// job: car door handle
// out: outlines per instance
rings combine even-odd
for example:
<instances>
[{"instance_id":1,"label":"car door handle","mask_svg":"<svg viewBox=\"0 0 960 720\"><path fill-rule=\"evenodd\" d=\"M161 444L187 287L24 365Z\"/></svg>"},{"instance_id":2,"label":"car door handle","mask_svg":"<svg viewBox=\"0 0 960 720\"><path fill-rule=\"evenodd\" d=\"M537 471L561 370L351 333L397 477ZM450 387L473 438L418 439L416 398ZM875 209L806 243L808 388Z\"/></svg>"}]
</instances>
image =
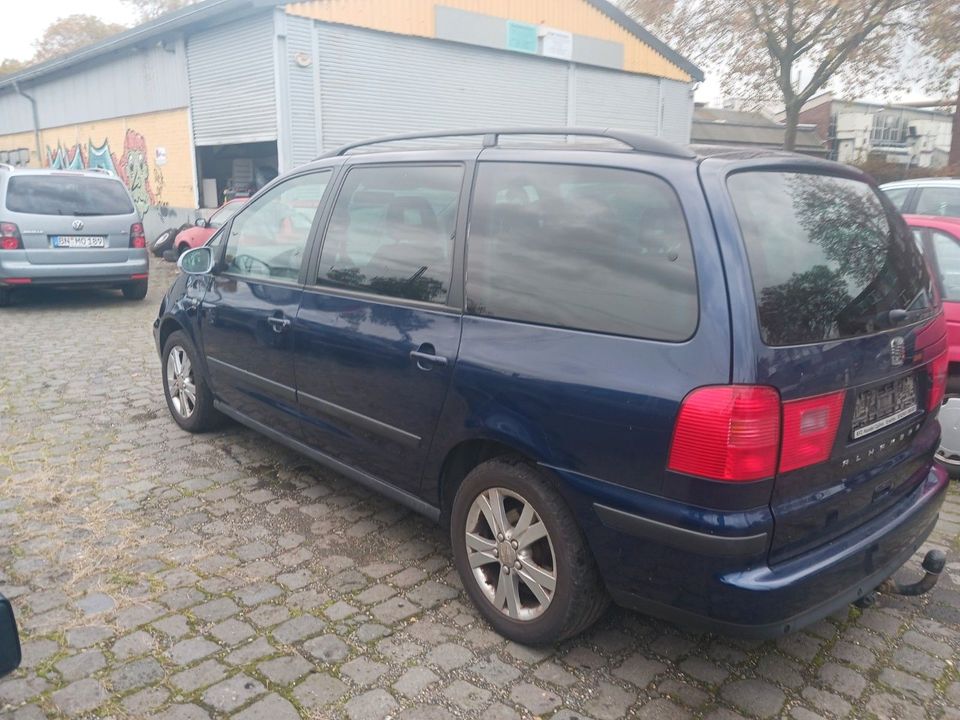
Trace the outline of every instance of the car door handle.
<instances>
[{"instance_id":1,"label":"car door handle","mask_svg":"<svg viewBox=\"0 0 960 720\"><path fill-rule=\"evenodd\" d=\"M267 321L275 332L280 333L284 332L290 325L290 320L284 317L271 316L267 318Z\"/></svg>"},{"instance_id":2,"label":"car door handle","mask_svg":"<svg viewBox=\"0 0 960 720\"><path fill-rule=\"evenodd\" d=\"M433 345L425 344L420 346L417 350L410 352L410 357L416 361L419 368L423 370L430 370L432 365L445 366L448 364L448 359L444 356L435 354L435 350Z\"/></svg>"}]
</instances>

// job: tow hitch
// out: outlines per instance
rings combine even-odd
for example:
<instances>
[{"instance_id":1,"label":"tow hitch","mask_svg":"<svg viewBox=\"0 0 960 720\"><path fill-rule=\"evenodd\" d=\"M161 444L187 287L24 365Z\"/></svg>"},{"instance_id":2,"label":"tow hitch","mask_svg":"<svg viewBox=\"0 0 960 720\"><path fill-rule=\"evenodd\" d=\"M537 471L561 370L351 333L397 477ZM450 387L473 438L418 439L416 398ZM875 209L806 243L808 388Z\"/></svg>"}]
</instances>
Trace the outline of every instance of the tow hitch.
<instances>
[{"instance_id":1,"label":"tow hitch","mask_svg":"<svg viewBox=\"0 0 960 720\"><path fill-rule=\"evenodd\" d=\"M922 568L926 574L918 581L908 584L901 584L893 578L889 578L879 585L874 592L868 594L854 603L858 607L865 608L873 605L876 601L876 592L909 596L917 596L927 593L935 586L945 566L946 558L945 554L942 550L932 549L925 556L922 562Z\"/></svg>"}]
</instances>

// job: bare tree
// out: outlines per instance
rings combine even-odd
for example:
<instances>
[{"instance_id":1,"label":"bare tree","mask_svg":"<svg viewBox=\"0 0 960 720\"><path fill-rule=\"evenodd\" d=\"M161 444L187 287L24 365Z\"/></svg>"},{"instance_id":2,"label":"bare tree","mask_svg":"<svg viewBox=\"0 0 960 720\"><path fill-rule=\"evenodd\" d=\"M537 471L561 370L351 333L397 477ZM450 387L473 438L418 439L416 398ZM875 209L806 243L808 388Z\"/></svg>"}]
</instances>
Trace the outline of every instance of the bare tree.
<instances>
[{"instance_id":1,"label":"bare tree","mask_svg":"<svg viewBox=\"0 0 960 720\"><path fill-rule=\"evenodd\" d=\"M107 23L95 16L84 14L75 14L58 19L49 25L42 36L34 43L35 54L31 62L39 62L68 53L127 29L123 25Z\"/></svg>"},{"instance_id":2,"label":"bare tree","mask_svg":"<svg viewBox=\"0 0 960 720\"><path fill-rule=\"evenodd\" d=\"M13 58L4 58L0 63L0 76L11 74L17 72L26 66L26 62L17 60Z\"/></svg>"},{"instance_id":3,"label":"bare tree","mask_svg":"<svg viewBox=\"0 0 960 720\"><path fill-rule=\"evenodd\" d=\"M953 63L926 63L930 85L958 76L956 57L960 15L956 0L625 0L624 9L702 65L724 71L724 90L752 98L759 104L778 101L784 105L786 124L784 148L792 150L795 146L800 109L836 77L842 77L847 87L891 89L908 81L903 66L907 54L920 52L923 57L954 55ZM808 77L797 79L798 69L809 68Z\"/></svg>"}]
</instances>

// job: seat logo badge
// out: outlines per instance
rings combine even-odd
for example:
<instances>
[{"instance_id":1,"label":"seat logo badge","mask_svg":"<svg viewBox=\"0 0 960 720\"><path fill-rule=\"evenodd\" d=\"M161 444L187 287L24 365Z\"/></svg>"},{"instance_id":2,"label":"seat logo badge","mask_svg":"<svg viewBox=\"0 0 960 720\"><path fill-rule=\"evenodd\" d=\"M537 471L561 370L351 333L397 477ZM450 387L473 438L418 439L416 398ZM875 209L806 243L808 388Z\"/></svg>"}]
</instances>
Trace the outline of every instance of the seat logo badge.
<instances>
[{"instance_id":1,"label":"seat logo badge","mask_svg":"<svg viewBox=\"0 0 960 720\"><path fill-rule=\"evenodd\" d=\"M73 229L77 231L83 230L82 229L84 225L83 221L79 219L75 219L72 224Z\"/></svg>"},{"instance_id":2,"label":"seat logo badge","mask_svg":"<svg viewBox=\"0 0 960 720\"><path fill-rule=\"evenodd\" d=\"M890 359L892 367L898 367L904 364L905 356L905 344L902 337L896 337L891 339L890 344Z\"/></svg>"}]
</instances>

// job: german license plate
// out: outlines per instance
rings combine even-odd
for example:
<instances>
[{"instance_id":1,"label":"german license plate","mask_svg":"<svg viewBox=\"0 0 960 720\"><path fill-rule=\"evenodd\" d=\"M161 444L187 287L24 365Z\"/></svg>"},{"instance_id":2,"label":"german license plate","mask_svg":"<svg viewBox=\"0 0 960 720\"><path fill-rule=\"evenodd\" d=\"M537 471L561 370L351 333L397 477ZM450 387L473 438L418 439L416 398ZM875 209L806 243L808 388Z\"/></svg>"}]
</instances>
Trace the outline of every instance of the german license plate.
<instances>
[{"instance_id":1,"label":"german license plate","mask_svg":"<svg viewBox=\"0 0 960 720\"><path fill-rule=\"evenodd\" d=\"M105 248L105 237L101 236L52 236L51 238L53 247L58 248Z\"/></svg>"},{"instance_id":2,"label":"german license plate","mask_svg":"<svg viewBox=\"0 0 960 720\"><path fill-rule=\"evenodd\" d=\"M917 384L915 375L908 375L886 384L880 387L862 391L857 395L852 428L852 439L858 439L894 424L916 413L918 408L917 399Z\"/></svg>"}]
</instances>

